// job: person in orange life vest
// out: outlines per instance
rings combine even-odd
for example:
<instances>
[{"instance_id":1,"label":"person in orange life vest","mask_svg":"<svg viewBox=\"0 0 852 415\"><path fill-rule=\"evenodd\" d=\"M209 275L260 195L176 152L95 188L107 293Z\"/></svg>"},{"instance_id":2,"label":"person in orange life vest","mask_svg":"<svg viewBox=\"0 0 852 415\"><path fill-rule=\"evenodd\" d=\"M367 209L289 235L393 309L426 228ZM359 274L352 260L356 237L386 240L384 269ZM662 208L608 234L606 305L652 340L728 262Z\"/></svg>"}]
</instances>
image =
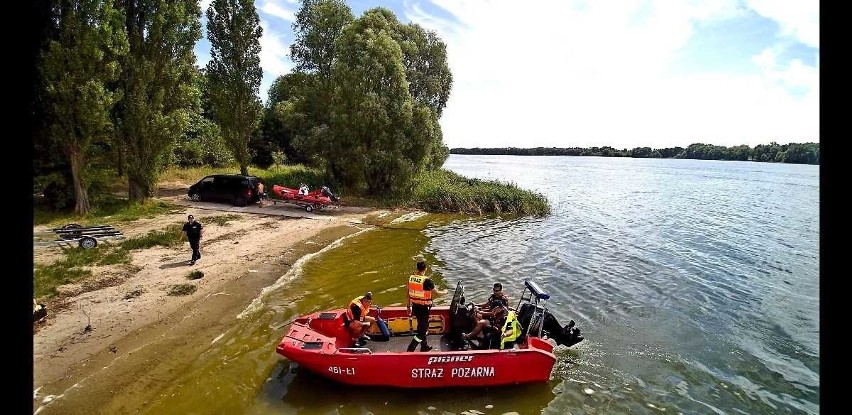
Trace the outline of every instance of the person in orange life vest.
<instances>
[{"instance_id":1,"label":"person in orange life vest","mask_svg":"<svg viewBox=\"0 0 852 415\"><path fill-rule=\"evenodd\" d=\"M464 340L469 340L475 337L484 329L488 327L498 328L503 326L505 317L508 315L508 299L502 291L502 284L498 282L493 285L493 292L485 303L476 306L482 309L477 312L478 323L470 333L464 335Z\"/></svg>"},{"instance_id":2,"label":"person in orange life vest","mask_svg":"<svg viewBox=\"0 0 852 415\"><path fill-rule=\"evenodd\" d=\"M346 313L348 324L348 329L353 342L357 347L364 346L368 338L364 333L376 320L375 318L367 315L372 303L372 293L368 291L364 295L354 298L350 303Z\"/></svg>"},{"instance_id":3,"label":"person in orange life vest","mask_svg":"<svg viewBox=\"0 0 852 415\"><path fill-rule=\"evenodd\" d=\"M417 319L417 326L416 333L411 342L408 346L407 351L412 353L420 344L420 351L425 352L429 351L433 348L427 344L427 335L429 324L429 311L432 305L433 292L440 293L436 288L431 278L425 276L426 266L426 261L419 261L416 265L416 272L408 278L408 309L409 315L414 315Z\"/></svg>"}]
</instances>

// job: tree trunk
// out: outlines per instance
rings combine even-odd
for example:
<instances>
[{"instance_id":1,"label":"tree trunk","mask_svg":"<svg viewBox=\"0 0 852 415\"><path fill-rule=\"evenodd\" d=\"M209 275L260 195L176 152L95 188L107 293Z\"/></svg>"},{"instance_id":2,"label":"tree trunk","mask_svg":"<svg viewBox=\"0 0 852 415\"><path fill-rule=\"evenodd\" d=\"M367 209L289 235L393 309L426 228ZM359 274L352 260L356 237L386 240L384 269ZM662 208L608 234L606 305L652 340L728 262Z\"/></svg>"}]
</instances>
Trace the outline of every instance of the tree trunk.
<instances>
[{"instance_id":1,"label":"tree trunk","mask_svg":"<svg viewBox=\"0 0 852 415\"><path fill-rule=\"evenodd\" d=\"M242 175L248 175L248 166L244 164L241 164L240 166L240 170Z\"/></svg>"},{"instance_id":2,"label":"tree trunk","mask_svg":"<svg viewBox=\"0 0 852 415\"><path fill-rule=\"evenodd\" d=\"M133 180L132 174L128 174L128 197L129 201L134 202L141 202L147 199L150 195L148 187L138 181Z\"/></svg>"},{"instance_id":3,"label":"tree trunk","mask_svg":"<svg viewBox=\"0 0 852 415\"><path fill-rule=\"evenodd\" d=\"M116 148L117 158L116 156L117 162L117 173L118 177L124 177L124 152L123 145L117 145Z\"/></svg>"},{"instance_id":4,"label":"tree trunk","mask_svg":"<svg viewBox=\"0 0 852 415\"><path fill-rule=\"evenodd\" d=\"M72 174L75 197L75 213L79 215L84 215L88 213L90 209L90 206L86 189L83 187L81 178L83 166L85 165L83 154L78 150L69 150L69 157L71 165Z\"/></svg>"}]
</instances>

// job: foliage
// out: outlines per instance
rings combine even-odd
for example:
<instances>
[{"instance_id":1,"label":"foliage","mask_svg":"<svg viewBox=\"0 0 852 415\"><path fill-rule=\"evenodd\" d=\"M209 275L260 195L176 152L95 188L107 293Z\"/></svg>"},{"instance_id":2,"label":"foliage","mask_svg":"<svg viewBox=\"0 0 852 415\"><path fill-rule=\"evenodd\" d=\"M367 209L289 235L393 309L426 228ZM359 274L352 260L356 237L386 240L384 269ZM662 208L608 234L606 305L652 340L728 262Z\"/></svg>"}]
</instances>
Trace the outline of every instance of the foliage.
<instances>
[{"instance_id":1,"label":"foliage","mask_svg":"<svg viewBox=\"0 0 852 415\"><path fill-rule=\"evenodd\" d=\"M307 183L312 190L323 185L329 186L336 194L340 195L340 189L335 189L335 183L329 181L324 178L322 171L315 168L310 168L303 165L290 165L282 168L273 168L269 170L259 170L255 172L267 185L267 192L272 196L272 185L276 184L292 188L296 188L302 183Z\"/></svg>"},{"instance_id":2,"label":"foliage","mask_svg":"<svg viewBox=\"0 0 852 415\"><path fill-rule=\"evenodd\" d=\"M149 231L145 236L128 239L122 243L121 247L128 250L149 248L155 246L173 247L182 244L186 239L182 230L182 225L175 224L167 226L164 230L155 230Z\"/></svg>"},{"instance_id":3,"label":"foliage","mask_svg":"<svg viewBox=\"0 0 852 415\"><path fill-rule=\"evenodd\" d=\"M431 109L440 117L449 97L452 81L452 75L448 65L446 53L446 46L434 31L428 31L414 23L398 27L396 36L403 53L403 63L406 69L406 78L409 82L409 91L414 101Z\"/></svg>"},{"instance_id":4,"label":"foliage","mask_svg":"<svg viewBox=\"0 0 852 415\"><path fill-rule=\"evenodd\" d=\"M550 207L544 195L519 188L515 184L466 178L453 172L442 169L423 173L416 178L412 194L409 198L411 205L429 212L458 212L475 214L498 213L543 216L550 213Z\"/></svg>"},{"instance_id":5,"label":"foliage","mask_svg":"<svg viewBox=\"0 0 852 415\"><path fill-rule=\"evenodd\" d=\"M53 9L58 36L49 42L43 54L41 68L44 89L43 102L48 124L49 136L67 157L70 168L75 198L75 211L80 214L86 214L90 207L85 176L87 161L94 143L108 141L112 127L110 112L121 97L121 91L115 89L114 82L118 79L121 70L119 62L128 51L127 39L122 29L122 17L119 11L113 8L111 1L87 0L56 2Z\"/></svg>"},{"instance_id":6,"label":"foliage","mask_svg":"<svg viewBox=\"0 0 852 415\"><path fill-rule=\"evenodd\" d=\"M207 11L207 34L212 47L210 60L207 65L208 81L213 114L221 130L222 136L239 164L242 175L247 173L250 160L249 142L259 125L261 108L258 91L262 76L259 54L262 31L259 18L253 0L213 0Z\"/></svg>"},{"instance_id":7,"label":"foliage","mask_svg":"<svg viewBox=\"0 0 852 415\"><path fill-rule=\"evenodd\" d=\"M293 163L319 165L329 165L331 170L337 170L335 159L324 153L320 145L324 133L328 128L330 117L329 104L334 86L332 82L332 67L337 57L337 41L341 35L344 27L354 20L351 9L341 0L303 0L293 25L295 39L291 47L291 57L295 65L295 72L278 77L270 90L266 108L262 139L270 143L273 148L282 150Z\"/></svg>"},{"instance_id":8,"label":"foliage","mask_svg":"<svg viewBox=\"0 0 852 415\"><path fill-rule=\"evenodd\" d=\"M323 84L331 79L332 66L337 55L337 39L341 36L343 28L353 20L353 16L349 7L343 0L302 0L302 5L296 15L296 19L293 25L295 39L291 46L291 57L296 66L297 71L303 73L316 73Z\"/></svg>"},{"instance_id":9,"label":"foliage","mask_svg":"<svg viewBox=\"0 0 852 415\"><path fill-rule=\"evenodd\" d=\"M314 151L310 140L312 128L318 123L321 116L317 111L320 106L314 104L316 96L312 94L311 89L316 77L310 74L300 73L290 73L279 77L274 81L269 91L267 106L264 110L264 118L261 128L263 140L269 143L276 150L283 152L289 161L296 163L305 163L309 162Z\"/></svg>"},{"instance_id":10,"label":"foliage","mask_svg":"<svg viewBox=\"0 0 852 415\"><path fill-rule=\"evenodd\" d=\"M819 159L820 148L819 143L791 143L783 145L773 142L768 145L758 145L752 148L747 145L741 145L730 147L699 143L690 144L687 148L678 147L653 149L649 147L638 147L631 150L626 149L618 150L611 147L569 148L542 147L530 148L517 148L513 147L499 148L455 148L449 151L452 154L485 155L520 155L585 156L650 158L678 158L708 160L730 160L791 163L806 164L819 164Z\"/></svg>"},{"instance_id":11,"label":"foliage","mask_svg":"<svg viewBox=\"0 0 852 415\"><path fill-rule=\"evenodd\" d=\"M220 167L234 163L233 155L227 147L223 139L218 125L209 118L209 91L206 72L202 69L194 68L193 73L193 87L192 92L194 97L189 115L189 126L179 138L175 141L171 156L166 165L175 165L179 167L195 167L205 165Z\"/></svg>"},{"instance_id":12,"label":"foliage","mask_svg":"<svg viewBox=\"0 0 852 415\"><path fill-rule=\"evenodd\" d=\"M194 0L119 0L125 6L130 52L124 64L125 71L121 83L125 97L121 104L117 115L122 127L120 136L127 154L126 161L128 181L128 193L130 201L139 201L152 197L158 173L165 167L176 137L180 137L189 126L189 120L198 96L193 83L195 63L194 46L201 36L199 4Z\"/></svg>"},{"instance_id":13,"label":"foliage","mask_svg":"<svg viewBox=\"0 0 852 415\"><path fill-rule=\"evenodd\" d=\"M296 40L290 49L297 71L279 78L270 93L264 126L264 140L273 140L292 160L322 167L329 177L351 189L365 187L369 193L376 195L407 186L411 178L421 170L438 168L447 158L450 150L444 145L438 120L448 99L452 79L446 59L446 47L436 34L413 24L402 26L390 10L382 8L368 9L360 18L353 20L350 9L340 0L304 0L293 24Z\"/></svg>"}]
</instances>

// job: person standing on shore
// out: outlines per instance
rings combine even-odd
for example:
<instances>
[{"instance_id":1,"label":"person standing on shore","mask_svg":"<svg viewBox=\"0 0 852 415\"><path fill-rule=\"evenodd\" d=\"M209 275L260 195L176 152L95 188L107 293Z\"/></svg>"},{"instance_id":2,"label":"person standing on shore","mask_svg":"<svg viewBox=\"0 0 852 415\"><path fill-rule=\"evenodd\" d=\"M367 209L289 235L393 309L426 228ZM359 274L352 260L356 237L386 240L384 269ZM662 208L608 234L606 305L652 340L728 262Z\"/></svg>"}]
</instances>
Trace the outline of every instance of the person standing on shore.
<instances>
[{"instance_id":1,"label":"person standing on shore","mask_svg":"<svg viewBox=\"0 0 852 415\"><path fill-rule=\"evenodd\" d=\"M429 323L429 311L433 304L432 300L432 296L435 286L431 278L425 276L426 268L426 261L417 261L415 273L409 277L408 284L408 310L409 314L415 316L417 320L417 328L416 333L407 348L407 352L414 352L419 343L421 352L427 352L433 349L427 343L427 335Z\"/></svg>"},{"instance_id":2,"label":"person standing on shore","mask_svg":"<svg viewBox=\"0 0 852 415\"><path fill-rule=\"evenodd\" d=\"M189 265L194 265L196 261L201 258L200 249L200 241L203 231L203 227L200 222L196 222L193 215L188 215L187 221L183 226L183 232L185 232L191 248L192 250L192 258L189 263Z\"/></svg>"},{"instance_id":3,"label":"person standing on shore","mask_svg":"<svg viewBox=\"0 0 852 415\"><path fill-rule=\"evenodd\" d=\"M267 195L265 191L265 186L263 182L262 181L258 181L257 187L257 191L258 201L257 203L259 207L265 207L265 206L264 202L267 197Z\"/></svg>"}]
</instances>

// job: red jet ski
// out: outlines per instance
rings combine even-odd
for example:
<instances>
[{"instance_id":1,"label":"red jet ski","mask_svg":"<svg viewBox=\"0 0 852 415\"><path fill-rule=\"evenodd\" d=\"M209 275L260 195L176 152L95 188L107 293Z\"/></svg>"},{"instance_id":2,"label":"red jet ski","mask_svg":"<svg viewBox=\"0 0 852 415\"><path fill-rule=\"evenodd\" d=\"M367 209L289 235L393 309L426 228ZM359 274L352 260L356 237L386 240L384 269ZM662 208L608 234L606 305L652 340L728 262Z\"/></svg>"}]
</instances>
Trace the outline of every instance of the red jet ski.
<instances>
[{"instance_id":1,"label":"red jet ski","mask_svg":"<svg viewBox=\"0 0 852 415\"><path fill-rule=\"evenodd\" d=\"M476 387L506 385L548 381L556 359L553 350L555 344L570 346L584 340L572 322L563 328L540 302L550 297L533 282L525 281L526 287L516 310L522 327L522 334L514 347L503 350L468 348L475 343L466 343L461 334L475 326L472 303L464 304L463 285L459 283L450 306L435 306L430 309L428 341L435 348L428 352L406 352L417 323L415 317L410 317L406 307L391 307L371 309L368 314L377 318L378 323L370 327L368 334L372 340L361 346L353 345L344 323L345 308L318 312L297 318L276 347L277 353L296 363L302 368L345 384L413 388L468 386Z\"/></svg>"},{"instance_id":2,"label":"red jet ski","mask_svg":"<svg viewBox=\"0 0 852 415\"><path fill-rule=\"evenodd\" d=\"M279 185L273 185L272 189L272 193L275 197L269 199L274 203L288 203L303 207L309 212L311 212L316 209L321 210L331 206L339 206L339 198L331 192L329 188L325 186L305 194L300 193L299 189L290 188Z\"/></svg>"}]
</instances>

